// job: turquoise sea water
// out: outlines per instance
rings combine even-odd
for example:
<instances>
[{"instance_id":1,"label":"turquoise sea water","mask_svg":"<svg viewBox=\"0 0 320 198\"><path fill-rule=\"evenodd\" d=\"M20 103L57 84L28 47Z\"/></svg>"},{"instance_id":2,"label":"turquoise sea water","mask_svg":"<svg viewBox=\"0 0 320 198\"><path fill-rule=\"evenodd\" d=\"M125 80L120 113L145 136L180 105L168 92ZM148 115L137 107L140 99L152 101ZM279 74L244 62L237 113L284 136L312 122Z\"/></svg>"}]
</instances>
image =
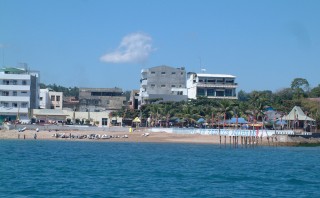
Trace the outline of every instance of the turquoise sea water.
<instances>
[{"instance_id":1,"label":"turquoise sea water","mask_svg":"<svg viewBox=\"0 0 320 198\"><path fill-rule=\"evenodd\" d=\"M220 148L216 145L190 144L142 143L83 142L16 140L0 140L0 197L7 197L320 197L320 147L275 147L241 148Z\"/></svg>"}]
</instances>

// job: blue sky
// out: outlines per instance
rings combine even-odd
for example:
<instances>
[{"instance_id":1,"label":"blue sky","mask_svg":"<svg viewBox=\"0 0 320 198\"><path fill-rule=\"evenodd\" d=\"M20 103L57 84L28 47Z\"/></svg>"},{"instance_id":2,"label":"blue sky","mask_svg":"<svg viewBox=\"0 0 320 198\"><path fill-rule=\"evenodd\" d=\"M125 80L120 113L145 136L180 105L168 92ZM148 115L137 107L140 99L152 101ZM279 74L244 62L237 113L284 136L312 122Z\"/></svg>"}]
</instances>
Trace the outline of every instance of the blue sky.
<instances>
[{"instance_id":1,"label":"blue sky","mask_svg":"<svg viewBox=\"0 0 320 198\"><path fill-rule=\"evenodd\" d=\"M20 63L27 63L31 69L40 71L42 83L67 86L90 87L119 87L124 90L139 89L140 69L163 65L178 67L184 66L187 71L200 72L200 68L205 68L207 73L230 74L237 76L236 80L239 84L238 91L267 90L276 91L283 88L289 87L293 79L298 77L307 79L312 87L320 85L320 0L302 0L201 0L137 0L133 1L115 0L27 0L0 0L0 34L1 66L16 66Z\"/></svg>"}]
</instances>

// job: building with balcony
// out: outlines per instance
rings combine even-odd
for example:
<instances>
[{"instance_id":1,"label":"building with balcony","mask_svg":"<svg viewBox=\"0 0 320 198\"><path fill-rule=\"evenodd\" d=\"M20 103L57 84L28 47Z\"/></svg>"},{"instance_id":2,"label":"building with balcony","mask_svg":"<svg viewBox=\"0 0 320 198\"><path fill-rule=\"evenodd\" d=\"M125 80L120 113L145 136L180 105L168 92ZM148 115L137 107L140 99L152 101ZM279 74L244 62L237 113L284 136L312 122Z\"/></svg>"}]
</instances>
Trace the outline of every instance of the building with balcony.
<instances>
[{"instance_id":1,"label":"building with balcony","mask_svg":"<svg viewBox=\"0 0 320 198\"><path fill-rule=\"evenodd\" d=\"M191 99L196 99L199 97L205 97L219 99L237 99L236 91L237 85L237 83L235 83L235 76L226 74L209 74L189 72L187 75L187 80L188 98Z\"/></svg>"},{"instance_id":2,"label":"building with balcony","mask_svg":"<svg viewBox=\"0 0 320 198\"><path fill-rule=\"evenodd\" d=\"M39 108L39 72L29 70L25 68L2 68L0 71L0 122L6 121L20 120L29 119L29 110L32 109Z\"/></svg>"},{"instance_id":3,"label":"building with balcony","mask_svg":"<svg viewBox=\"0 0 320 198\"><path fill-rule=\"evenodd\" d=\"M84 112L88 111L89 112L99 112L109 110L118 110L122 108L122 107L126 105L126 98L124 94L123 93L122 89L118 88L80 88L79 91L79 111Z\"/></svg>"},{"instance_id":4,"label":"building with balcony","mask_svg":"<svg viewBox=\"0 0 320 198\"><path fill-rule=\"evenodd\" d=\"M163 65L162 66L158 66L147 69L143 69L141 72L140 88L139 99L139 105L147 104L150 100L154 99L158 99L162 101L178 101L187 100L186 77L186 72L184 67L178 68L171 67Z\"/></svg>"}]
</instances>

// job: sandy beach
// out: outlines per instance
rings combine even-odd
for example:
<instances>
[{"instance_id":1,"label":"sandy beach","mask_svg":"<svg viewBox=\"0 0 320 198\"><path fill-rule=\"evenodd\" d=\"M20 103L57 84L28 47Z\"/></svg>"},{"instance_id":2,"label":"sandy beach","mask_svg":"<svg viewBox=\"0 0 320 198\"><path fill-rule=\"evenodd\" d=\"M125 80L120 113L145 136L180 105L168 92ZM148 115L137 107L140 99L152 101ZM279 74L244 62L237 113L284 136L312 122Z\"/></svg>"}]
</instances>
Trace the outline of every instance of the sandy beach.
<instances>
[{"instance_id":1,"label":"sandy beach","mask_svg":"<svg viewBox=\"0 0 320 198\"><path fill-rule=\"evenodd\" d=\"M27 130L23 132L19 132L16 130L12 130L8 131L4 130L0 130L0 139L34 139L35 133L37 140L44 140L81 141L99 141L122 142L159 142L192 143L219 144L219 137L210 135L188 134L175 134L163 132L156 132L152 133L146 132L141 132L137 131L129 133L130 132L121 132L89 131L50 131L43 131L37 132L33 130ZM95 134L113 136L109 139L92 139L84 138L86 139L70 138L70 135L74 136L89 135L94 133ZM56 138L54 134L65 134L69 138Z\"/></svg>"},{"instance_id":2,"label":"sandy beach","mask_svg":"<svg viewBox=\"0 0 320 198\"><path fill-rule=\"evenodd\" d=\"M178 134L162 132L137 131L131 132L120 132L92 131L41 131L37 132L34 130L28 130L21 132L16 131L18 130L0 130L0 139L10 139L33 140L36 133L36 140L48 140L71 141L90 141L123 142L152 142L175 143L186 143L209 144L220 144L220 136L216 135L185 134ZM94 134L111 136L113 138L105 139L90 139L86 138L82 139L74 138L70 138L70 135L75 137L80 136ZM232 145L234 140L233 138L222 136L221 139L221 143L224 144L230 145L230 140ZM271 142L271 138L269 144L267 139L265 137L261 142L257 142L261 145L268 145L273 144L276 142ZM61 135L63 134L67 136L67 138L55 137L57 134ZM239 136L238 144L241 144L241 140Z\"/></svg>"}]
</instances>

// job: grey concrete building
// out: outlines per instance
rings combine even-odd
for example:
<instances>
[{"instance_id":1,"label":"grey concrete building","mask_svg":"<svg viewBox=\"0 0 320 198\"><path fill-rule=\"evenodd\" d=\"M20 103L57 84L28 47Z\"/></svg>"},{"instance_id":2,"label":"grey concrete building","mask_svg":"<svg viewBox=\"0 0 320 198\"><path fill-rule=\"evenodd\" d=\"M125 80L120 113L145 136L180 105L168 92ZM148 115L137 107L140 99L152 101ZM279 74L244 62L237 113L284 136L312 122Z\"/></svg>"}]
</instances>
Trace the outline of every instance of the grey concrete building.
<instances>
[{"instance_id":1,"label":"grey concrete building","mask_svg":"<svg viewBox=\"0 0 320 198\"><path fill-rule=\"evenodd\" d=\"M79 91L79 111L83 111L98 112L109 110L117 110L122 108L126 103L126 98L124 94L123 93L122 89L118 88L80 88Z\"/></svg>"},{"instance_id":2,"label":"grey concrete building","mask_svg":"<svg viewBox=\"0 0 320 198\"><path fill-rule=\"evenodd\" d=\"M178 101L187 100L186 77L186 72L184 67L177 68L171 67L164 65L158 66L147 69L143 69L141 72L140 88L139 99L139 105L147 104L150 99L159 99L162 101Z\"/></svg>"}]
</instances>

